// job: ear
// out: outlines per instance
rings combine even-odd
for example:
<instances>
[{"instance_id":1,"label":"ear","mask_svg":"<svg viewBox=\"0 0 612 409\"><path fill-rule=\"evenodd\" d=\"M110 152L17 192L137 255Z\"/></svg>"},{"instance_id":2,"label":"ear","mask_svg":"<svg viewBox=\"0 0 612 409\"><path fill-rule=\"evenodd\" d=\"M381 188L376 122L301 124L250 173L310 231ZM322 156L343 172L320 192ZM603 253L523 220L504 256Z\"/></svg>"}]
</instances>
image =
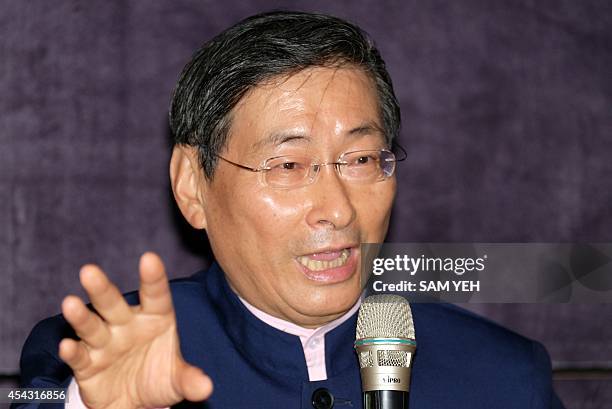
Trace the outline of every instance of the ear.
<instances>
[{"instance_id":1,"label":"ear","mask_svg":"<svg viewBox=\"0 0 612 409\"><path fill-rule=\"evenodd\" d=\"M175 145L170 162L170 176L173 193L178 206L186 220L196 229L206 229L207 225L205 211L205 193L207 186L207 182L205 179L198 160L197 148L185 145Z\"/></svg>"}]
</instances>

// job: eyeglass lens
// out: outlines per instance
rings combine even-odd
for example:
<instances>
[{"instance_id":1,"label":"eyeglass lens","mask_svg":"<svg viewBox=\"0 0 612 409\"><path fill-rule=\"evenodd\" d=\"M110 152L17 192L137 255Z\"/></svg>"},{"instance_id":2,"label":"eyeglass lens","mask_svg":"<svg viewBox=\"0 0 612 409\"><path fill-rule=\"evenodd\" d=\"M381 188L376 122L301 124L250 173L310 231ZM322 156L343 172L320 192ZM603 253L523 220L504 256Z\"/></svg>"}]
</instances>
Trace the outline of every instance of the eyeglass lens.
<instances>
[{"instance_id":1,"label":"eyeglass lens","mask_svg":"<svg viewBox=\"0 0 612 409\"><path fill-rule=\"evenodd\" d=\"M318 164L311 157L294 155L278 157L267 160L264 164L264 171L262 175L266 184L273 187L295 187L308 184L313 182L322 166L333 165L343 178L352 182L361 183L371 183L392 176L395 169L395 156L392 152L384 150L360 151L344 153L336 163Z\"/></svg>"}]
</instances>

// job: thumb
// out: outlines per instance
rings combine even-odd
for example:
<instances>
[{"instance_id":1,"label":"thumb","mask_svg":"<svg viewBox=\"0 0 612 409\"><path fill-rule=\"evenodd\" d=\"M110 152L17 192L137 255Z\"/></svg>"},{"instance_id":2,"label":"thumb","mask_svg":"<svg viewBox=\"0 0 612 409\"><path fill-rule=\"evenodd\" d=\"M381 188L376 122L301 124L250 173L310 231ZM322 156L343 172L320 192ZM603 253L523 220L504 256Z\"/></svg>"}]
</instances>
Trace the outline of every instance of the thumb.
<instances>
[{"instance_id":1,"label":"thumb","mask_svg":"<svg viewBox=\"0 0 612 409\"><path fill-rule=\"evenodd\" d=\"M179 387L181 395L186 399L193 402L203 401L211 395L213 390L213 385L211 379L200 369L194 366L184 363L179 375Z\"/></svg>"}]
</instances>

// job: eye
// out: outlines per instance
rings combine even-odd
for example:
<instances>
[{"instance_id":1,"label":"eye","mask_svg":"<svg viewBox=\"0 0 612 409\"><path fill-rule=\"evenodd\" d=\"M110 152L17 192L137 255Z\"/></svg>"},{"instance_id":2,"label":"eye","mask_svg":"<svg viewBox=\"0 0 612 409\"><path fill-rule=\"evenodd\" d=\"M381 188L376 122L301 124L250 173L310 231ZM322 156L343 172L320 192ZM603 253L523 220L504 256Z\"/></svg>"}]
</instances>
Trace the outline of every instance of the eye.
<instances>
[{"instance_id":1,"label":"eye","mask_svg":"<svg viewBox=\"0 0 612 409\"><path fill-rule=\"evenodd\" d=\"M286 170L295 170L298 165L296 162L285 162L280 165L281 169Z\"/></svg>"},{"instance_id":2,"label":"eye","mask_svg":"<svg viewBox=\"0 0 612 409\"><path fill-rule=\"evenodd\" d=\"M362 154L358 156L354 159L352 163L357 166L360 165L373 165L377 163L378 159L377 155L374 153L370 154Z\"/></svg>"},{"instance_id":3,"label":"eye","mask_svg":"<svg viewBox=\"0 0 612 409\"><path fill-rule=\"evenodd\" d=\"M270 171L280 174L297 173L301 173L309 166L299 160L282 159L282 161L275 163L270 163Z\"/></svg>"}]
</instances>

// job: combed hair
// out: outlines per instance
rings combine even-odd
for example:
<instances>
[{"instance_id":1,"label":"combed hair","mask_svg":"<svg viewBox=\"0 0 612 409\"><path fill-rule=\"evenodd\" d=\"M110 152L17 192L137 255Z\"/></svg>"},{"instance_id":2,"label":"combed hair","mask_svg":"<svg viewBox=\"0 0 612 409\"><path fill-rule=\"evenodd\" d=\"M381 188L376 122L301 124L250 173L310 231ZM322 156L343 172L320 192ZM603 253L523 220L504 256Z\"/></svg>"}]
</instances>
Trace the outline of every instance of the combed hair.
<instances>
[{"instance_id":1,"label":"combed hair","mask_svg":"<svg viewBox=\"0 0 612 409\"><path fill-rule=\"evenodd\" d=\"M349 22L328 15L299 12L276 11L256 15L245 19L221 33L200 48L183 70L174 91L170 109L170 122L175 144L183 144L197 147L200 163L207 178L212 179L219 155L226 145L231 125L231 112L244 95L253 88L278 76L286 76L311 67L338 67L349 65L362 69L373 79L378 93L380 112L388 145L398 135L400 124L400 111L385 64L373 42L364 31Z\"/></svg>"}]
</instances>

